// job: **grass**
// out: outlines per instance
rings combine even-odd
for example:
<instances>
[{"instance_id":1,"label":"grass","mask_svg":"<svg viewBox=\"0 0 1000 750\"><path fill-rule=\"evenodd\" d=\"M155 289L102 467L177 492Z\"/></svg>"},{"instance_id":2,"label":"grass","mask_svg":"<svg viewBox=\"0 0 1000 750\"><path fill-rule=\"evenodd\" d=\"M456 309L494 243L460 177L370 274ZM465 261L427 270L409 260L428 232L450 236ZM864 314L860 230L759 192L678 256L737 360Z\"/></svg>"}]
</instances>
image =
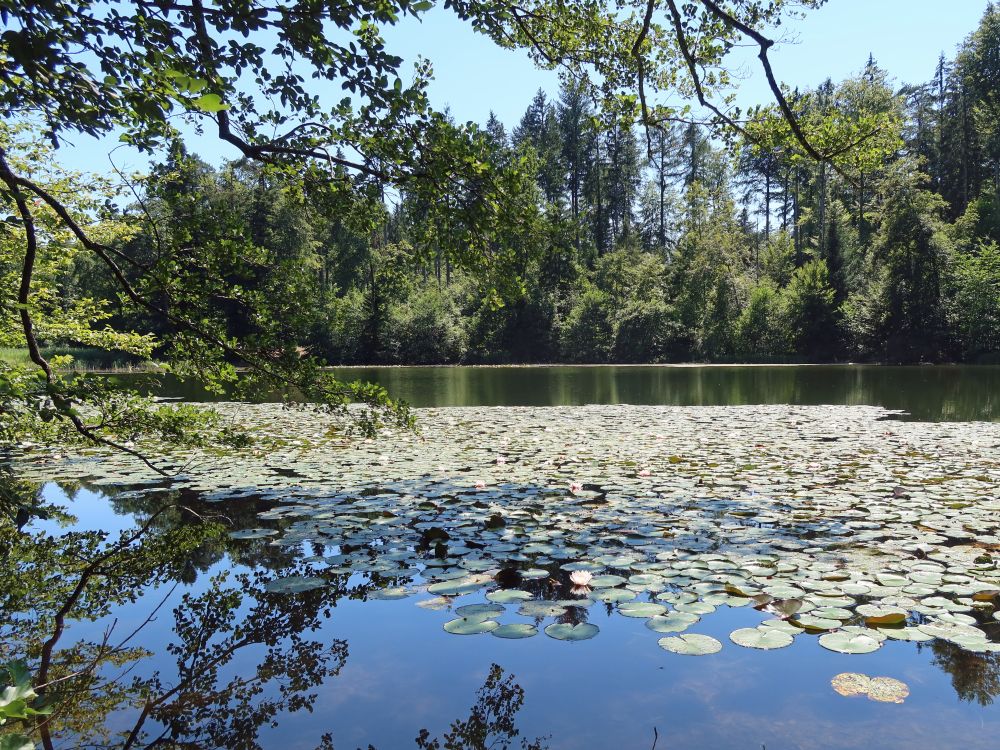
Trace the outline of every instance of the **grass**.
<instances>
[{"instance_id":1,"label":"grass","mask_svg":"<svg viewBox=\"0 0 1000 750\"><path fill-rule=\"evenodd\" d=\"M48 359L57 356L73 356L73 361L67 369L72 371L95 372L143 372L157 369L156 363L138 358L127 354L108 352L103 350L83 347L52 346L42 348L42 354ZM0 347L0 361L16 365L30 365L31 361L26 348Z\"/></svg>"}]
</instances>

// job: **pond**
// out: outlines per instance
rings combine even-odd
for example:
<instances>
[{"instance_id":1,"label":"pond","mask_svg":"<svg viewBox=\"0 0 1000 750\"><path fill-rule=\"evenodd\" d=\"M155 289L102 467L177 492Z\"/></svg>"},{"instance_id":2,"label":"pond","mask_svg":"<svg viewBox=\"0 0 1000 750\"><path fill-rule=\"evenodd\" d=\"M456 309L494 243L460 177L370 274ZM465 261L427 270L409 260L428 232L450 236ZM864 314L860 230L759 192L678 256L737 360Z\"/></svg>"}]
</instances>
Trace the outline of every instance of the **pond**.
<instances>
[{"instance_id":1,"label":"pond","mask_svg":"<svg viewBox=\"0 0 1000 750\"><path fill-rule=\"evenodd\" d=\"M996 368L476 368L392 368L376 373L403 398L429 393L445 408L420 408L421 434L389 433L374 441L345 440L314 414L270 405L215 405L224 415L259 427L267 448L236 456L172 455L177 477L164 483L130 457L88 450L64 456L29 448L12 457L20 480L77 518L36 520L25 528L37 534L13 549L17 577L7 583L3 658L50 639L58 611L86 577L79 617L53 642L51 676L85 673L91 692L64 694L51 724L52 746L204 747L357 748L864 748L905 743L918 747L994 748L1000 717L993 704L1000 692L1000 569L1000 430ZM65 535L68 530L109 533L103 544Z\"/></svg>"},{"instance_id":2,"label":"pond","mask_svg":"<svg viewBox=\"0 0 1000 750\"><path fill-rule=\"evenodd\" d=\"M776 404L818 405L825 404L873 405L908 412L909 418L932 421L949 420L1000 420L1000 366L887 366L865 365L768 366L715 365L711 366L551 366L503 367L382 367L334 368L336 375L347 381L362 380L379 383L397 398L417 407L468 406L572 406L590 404L633 404L690 406ZM167 378L158 378L156 386L146 389L165 396L201 401L213 398L201 388ZM146 374L114 376L119 381L142 387L152 379Z\"/></svg>"}]
</instances>

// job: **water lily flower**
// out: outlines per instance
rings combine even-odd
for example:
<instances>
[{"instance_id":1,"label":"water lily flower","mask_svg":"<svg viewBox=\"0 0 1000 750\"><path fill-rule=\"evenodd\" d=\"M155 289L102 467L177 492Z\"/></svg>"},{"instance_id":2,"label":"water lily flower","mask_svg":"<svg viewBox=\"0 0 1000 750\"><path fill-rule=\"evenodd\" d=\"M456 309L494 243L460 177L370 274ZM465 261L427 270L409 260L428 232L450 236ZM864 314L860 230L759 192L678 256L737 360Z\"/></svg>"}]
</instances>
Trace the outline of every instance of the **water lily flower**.
<instances>
[{"instance_id":1,"label":"water lily flower","mask_svg":"<svg viewBox=\"0 0 1000 750\"><path fill-rule=\"evenodd\" d=\"M486 487L486 482L482 480L477 480L474 485L475 489L485 489Z\"/></svg>"},{"instance_id":2,"label":"water lily flower","mask_svg":"<svg viewBox=\"0 0 1000 750\"><path fill-rule=\"evenodd\" d=\"M572 572L569 577L571 582L577 587L585 587L589 585L593 577L591 572L584 570L578 570Z\"/></svg>"},{"instance_id":3,"label":"water lily flower","mask_svg":"<svg viewBox=\"0 0 1000 750\"><path fill-rule=\"evenodd\" d=\"M503 465L507 463L507 460L505 456L499 455L496 458L496 463L499 465Z\"/></svg>"},{"instance_id":4,"label":"water lily flower","mask_svg":"<svg viewBox=\"0 0 1000 750\"><path fill-rule=\"evenodd\" d=\"M583 485L577 482L573 482L570 486L570 492L573 493L579 492L583 489Z\"/></svg>"},{"instance_id":5,"label":"water lily flower","mask_svg":"<svg viewBox=\"0 0 1000 750\"><path fill-rule=\"evenodd\" d=\"M640 477L650 477L652 473L649 469L644 469L640 471L639 470L638 475Z\"/></svg>"}]
</instances>

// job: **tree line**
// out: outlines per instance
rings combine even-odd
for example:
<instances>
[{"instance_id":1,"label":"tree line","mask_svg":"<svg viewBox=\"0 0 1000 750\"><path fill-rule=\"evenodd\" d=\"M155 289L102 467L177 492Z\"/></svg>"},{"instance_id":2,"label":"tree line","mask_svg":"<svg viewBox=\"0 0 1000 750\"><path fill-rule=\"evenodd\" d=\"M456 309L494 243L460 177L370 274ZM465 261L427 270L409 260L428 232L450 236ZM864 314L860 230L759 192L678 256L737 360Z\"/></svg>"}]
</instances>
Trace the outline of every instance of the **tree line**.
<instances>
[{"instance_id":1,"label":"tree line","mask_svg":"<svg viewBox=\"0 0 1000 750\"><path fill-rule=\"evenodd\" d=\"M860 134L847 170L804 156L776 126L731 132L725 139L696 122L666 122L644 128L601 112L599 90L585 77L565 77L555 100L538 91L510 133L495 115L475 130L481 156L503 184L493 223L462 222L462 195L411 192L373 181L364 200L344 201L304 170L278 170L248 159L213 167L176 144L143 184L141 198L118 218L135 224L117 239L119 251L144 268L168 246L177 267L196 279L203 247L229 243L211 254L218 291L196 295L199 314L217 321L234 343L254 339L265 309L269 332L332 364L740 361L994 361L1000 349L1000 110L1000 12L992 6L952 60L940 57L930 81L898 88L871 57L854 78L787 94L800 119L821 133L823 121L851 122ZM104 300L113 329L144 331L180 346L168 320L120 304L113 281L79 258L63 272L69 298ZM454 266L455 248L473 241L482 249L474 262L503 272Z\"/></svg>"}]
</instances>

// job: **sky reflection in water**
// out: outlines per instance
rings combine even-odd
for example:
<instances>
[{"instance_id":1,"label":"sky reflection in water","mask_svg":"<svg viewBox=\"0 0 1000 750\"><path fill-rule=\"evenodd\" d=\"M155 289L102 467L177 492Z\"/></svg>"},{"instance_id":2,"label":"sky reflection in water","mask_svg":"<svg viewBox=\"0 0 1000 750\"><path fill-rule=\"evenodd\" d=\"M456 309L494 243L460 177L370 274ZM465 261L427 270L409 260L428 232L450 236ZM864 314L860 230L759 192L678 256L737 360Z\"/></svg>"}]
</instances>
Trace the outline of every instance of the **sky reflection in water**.
<instances>
[{"instance_id":1,"label":"sky reflection in water","mask_svg":"<svg viewBox=\"0 0 1000 750\"><path fill-rule=\"evenodd\" d=\"M440 736L456 718L466 716L493 663L500 665L525 691L525 703L515 719L523 737L545 736L551 748L650 748L657 728L660 748L829 748L833 750L904 744L914 747L994 749L1000 728L1000 712L969 694L958 696L950 675L933 663L949 655L970 665L992 664L976 680L968 669L959 673L986 702L999 690L997 655L978 656L931 646L889 641L874 655L845 656L820 649L809 635L799 635L791 647L765 653L737 647L727 637L733 629L755 625L766 616L749 608L720 607L690 630L714 636L725 645L721 653L704 657L684 657L662 651L642 620L610 614L600 602L589 607L587 619L602 628L598 638L573 644L541 636L512 642L488 635L456 636L443 632L444 614L414 606L421 595L397 601L339 600L313 639L347 641L347 661L339 674L322 684L312 713L300 712L282 717L277 729L264 729L258 738L262 747L315 748L327 732L337 749L373 746L383 749L412 747L420 727ZM140 643L155 653L137 671L147 675L156 668L171 676L174 663L164 648L173 638L170 608L179 605L182 591L204 592L213 573L251 569L225 556L210 563L193 582L174 591L162 613L141 632ZM844 670L898 678L909 684L912 693L903 705L881 704L862 698L844 698L833 692L829 679ZM98 493L81 490L68 506L85 528L118 531L133 522ZM164 587L113 613L123 631L141 624L164 591ZM229 671L253 671L264 654L260 647L242 652ZM73 625L70 636L98 639L106 623ZM51 483L44 489L49 500L65 499L65 493ZM455 606L485 601L480 593L458 599Z\"/></svg>"}]
</instances>

